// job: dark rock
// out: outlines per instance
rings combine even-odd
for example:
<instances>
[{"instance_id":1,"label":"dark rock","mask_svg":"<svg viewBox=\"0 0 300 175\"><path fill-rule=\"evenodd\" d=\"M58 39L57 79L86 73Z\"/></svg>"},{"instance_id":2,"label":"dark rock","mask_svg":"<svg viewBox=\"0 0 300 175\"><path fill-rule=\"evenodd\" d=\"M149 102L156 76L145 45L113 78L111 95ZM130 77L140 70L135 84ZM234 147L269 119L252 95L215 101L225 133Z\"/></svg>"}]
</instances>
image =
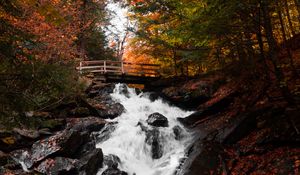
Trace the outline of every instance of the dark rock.
<instances>
[{"instance_id":1,"label":"dark rock","mask_svg":"<svg viewBox=\"0 0 300 175\"><path fill-rule=\"evenodd\" d=\"M51 116L52 116L50 112L46 112L42 111L43 112L35 111L29 111L31 112L26 112L25 115L27 117L43 118L51 118Z\"/></svg>"},{"instance_id":2,"label":"dark rock","mask_svg":"<svg viewBox=\"0 0 300 175\"><path fill-rule=\"evenodd\" d=\"M96 135L97 140L98 142L102 142L108 139L111 133L115 130L116 124L116 122L110 122L112 123L107 123L104 128L100 131L98 135Z\"/></svg>"},{"instance_id":3,"label":"dark rock","mask_svg":"<svg viewBox=\"0 0 300 175\"><path fill-rule=\"evenodd\" d=\"M0 130L0 150L5 152L9 152L19 147L19 144L17 143L17 139L15 135L12 132L4 130Z\"/></svg>"},{"instance_id":4,"label":"dark rock","mask_svg":"<svg viewBox=\"0 0 300 175\"><path fill-rule=\"evenodd\" d=\"M193 147L191 152L190 150L190 156L182 170L184 175L199 175L199 172L204 175L208 175L212 173L217 174L222 174L222 169L223 171L222 164L222 158L223 150L219 143L209 142L201 143L203 142L196 142L196 143Z\"/></svg>"},{"instance_id":5,"label":"dark rock","mask_svg":"<svg viewBox=\"0 0 300 175\"><path fill-rule=\"evenodd\" d=\"M43 129L48 128L50 132L59 131L63 129L64 129L64 128L66 124L66 120L64 119L47 119L49 120L44 120L40 122L40 124L39 129Z\"/></svg>"},{"instance_id":6,"label":"dark rock","mask_svg":"<svg viewBox=\"0 0 300 175\"><path fill-rule=\"evenodd\" d=\"M180 120L184 125L188 126L192 126L196 123L199 123L199 121L207 120L210 117L221 112L222 112L227 109L228 106L233 102L235 97L237 96L237 92L235 91L231 91L221 97L216 96L214 100L213 98L208 104L203 105L203 110L200 110L184 118L179 118L179 122Z\"/></svg>"},{"instance_id":7,"label":"dark rock","mask_svg":"<svg viewBox=\"0 0 300 175\"><path fill-rule=\"evenodd\" d=\"M78 174L77 168L78 162L78 160L62 157L57 157L55 158L50 158L43 161L35 170L41 173L46 174L56 175L63 174L73 175L74 174Z\"/></svg>"},{"instance_id":8,"label":"dark rock","mask_svg":"<svg viewBox=\"0 0 300 175\"><path fill-rule=\"evenodd\" d=\"M137 126L139 126L140 127L142 131L147 132L149 130L142 122L138 122Z\"/></svg>"},{"instance_id":9,"label":"dark rock","mask_svg":"<svg viewBox=\"0 0 300 175\"><path fill-rule=\"evenodd\" d=\"M168 127L168 119L166 117L159 113L154 113L150 115L149 114L147 121L148 124L156 127Z\"/></svg>"},{"instance_id":10,"label":"dark rock","mask_svg":"<svg viewBox=\"0 0 300 175\"><path fill-rule=\"evenodd\" d=\"M95 149L95 145L96 145L95 141L90 138L89 139L89 140L84 143L79 149L74 156L74 158L80 159L82 156L86 155L90 152L91 152Z\"/></svg>"},{"instance_id":11,"label":"dark rock","mask_svg":"<svg viewBox=\"0 0 300 175\"><path fill-rule=\"evenodd\" d=\"M88 108L84 107L78 107L72 110L71 111L71 115L78 117L86 117L90 115L90 112Z\"/></svg>"},{"instance_id":12,"label":"dark rock","mask_svg":"<svg viewBox=\"0 0 300 175\"><path fill-rule=\"evenodd\" d=\"M160 138L159 135L160 135L158 130L154 129L151 133L151 135L152 136L148 137L148 144L150 141L151 146L152 158L154 159L158 159L162 157L163 153L162 146L160 142Z\"/></svg>"},{"instance_id":13,"label":"dark rock","mask_svg":"<svg viewBox=\"0 0 300 175\"><path fill-rule=\"evenodd\" d=\"M135 88L135 91L136 95L140 95L142 92L142 90L138 88Z\"/></svg>"},{"instance_id":14,"label":"dark rock","mask_svg":"<svg viewBox=\"0 0 300 175\"><path fill-rule=\"evenodd\" d=\"M110 168L106 169L102 174L103 175L129 175L127 173L118 169Z\"/></svg>"},{"instance_id":15,"label":"dark rock","mask_svg":"<svg viewBox=\"0 0 300 175\"><path fill-rule=\"evenodd\" d=\"M149 92L151 93L147 93L148 97L149 98L151 102L153 102L159 99L160 97L160 95L158 93L154 92Z\"/></svg>"},{"instance_id":16,"label":"dark rock","mask_svg":"<svg viewBox=\"0 0 300 175\"><path fill-rule=\"evenodd\" d=\"M0 167L6 165L7 164L10 157L9 155L1 151L0 152Z\"/></svg>"},{"instance_id":17,"label":"dark rock","mask_svg":"<svg viewBox=\"0 0 300 175\"><path fill-rule=\"evenodd\" d=\"M128 86L124 84L122 84L119 86L119 90L120 94L122 94L128 98L129 98L129 95Z\"/></svg>"},{"instance_id":18,"label":"dark rock","mask_svg":"<svg viewBox=\"0 0 300 175\"><path fill-rule=\"evenodd\" d=\"M104 158L104 163L103 161L104 165L105 165L109 168L117 169L118 168L118 164L122 163L121 162L120 158L119 157L115 155L109 154L110 155L105 155Z\"/></svg>"},{"instance_id":19,"label":"dark rock","mask_svg":"<svg viewBox=\"0 0 300 175\"><path fill-rule=\"evenodd\" d=\"M9 131L0 131L0 150L7 153L17 149L20 149L28 147L35 141L31 139L25 139L25 137L24 137L19 134L15 132Z\"/></svg>"},{"instance_id":20,"label":"dark rock","mask_svg":"<svg viewBox=\"0 0 300 175\"><path fill-rule=\"evenodd\" d=\"M179 126L177 125L172 128L173 130L174 136L175 134L175 139L178 140L182 139L183 135L182 136L183 129Z\"/></svg>"},{"instance_id":21,"label":"dark rock","mask_svg":"<svg viewBox=\"0 0 300 175\"><path fill-rule=\"evenodd\" d=\"M40 137L40 135L38 131L34 130L23 129L17 128L13 128L13 131L22 136L26 138L32 139L36 139Z\"/></svg>"},{"instance_id":22,"label":"dark rock","mask_svg":"<svg viewBox=\"0 0 300 175\"><path fill-rule=\"evenodd\" d=\"M146 131L146 143L150 145L151 145L151 151L153 160L154 159L158 159L162 157L163 153L162 146L160 142L160 134L159 130L155 129L151 130Z\"/></svg>"},{"instance_id":23,"label":"dark rock","mask_svg":"<svg viewBox=\"0 0 300 175\"><path fill-rule=\"evenodd\" d=\"M52 135L53 133L49 130L51 129L45 128L41 128L43 129L38 130L39 134L42 135Z\"/></svg>"},{"instance_id":24,"label":"dark rock","mask_svg":"<svg viewBox=\"0 0 300 175\"><path fill-rule=\"evenodd\" d=\"M113 92L115 88L115 84L111 83L109 84L102 84L98 86L97 85L92 87L92 89L100 91L99 92L99 94L109 94L113 93Z\"/></svg>"},{"instance_id":25,"label":"dark rock","mask_svg":"<svg viewBox=\"0 0 300 175\"><path fill-rule=\"evenodd\" d=\"M97 96L99 92L97 91L99 90L92 90L87 93L88 98L93 98Z\"/></svg>"},{"instance_id":26,"label":"dark rock","mask_svg":"<svg viewBox=\"0 0 300 175\"><path fill-rule=\"evenodd\" d=\"M31 175L34 173L26 172L25 172L21 169L12 170L8 168L4 167L0 167L0 174L3 175Z\"/></svg>"},{"instance_id":27,"label":"dark rock","mask_svg":"<svg viewBox=\"0 0 300 175\"><path fill-rule=\"evenodd\" d=\"M94 113L95 115L101 118L107 119L108 118L113 119L117 117L122 114L125 109L120 103L111 102L109 103L99 101L95 99L87 99L86 102L87 105L90 110L95 112Z\"/></svg>"},{"instance_id":28,"label":"dark rock","mask_svg":"<svg viewBox=\"0 0 300 175\"><path fill-rule=\"evenodd\" d=\"M71 130L64 130L66 131L59 132L55 135L45 139L36 142L32 145L31 152L30 161L28 161L28 163L27 167L30 168L37 163L41 161L54 154L57 154L65 156L70 156L74 155L74 154L82 144L84 140L86 140L87 135L82 134L77 131Z\"/></svg>"},{"instance_id":29,"label":"dark rock","mask_svg":"<svg viewBox=\"0 0 300 175\"><path fill-rule=\"evenodd\" d=\"M30 150L26 149L22 149L20 150L16 150L11 152L10 155L14 160L18 161L18 163L15 163L20 166L19 162L23 162L24 166L26 166L26 168L32 167L32 163Z\"/></svg>"},{"instance_id":30,"label":"dark rock","mask_svg":"<svg viewBox=\"0 0 300 175\"><path fill-rule=\"evenodd\" d=\"M69 128L80 132L85 131L91 133L89 132L99 131L105 126L106 122L106 121L100 118L92 117L87 117L85 118L71 118L67 119L67 128Z\"/></svg>"},{"instance_id":31,"label":"dark rock","mask_svg":"<svg viewBox=\"0 0 300 175\"><path fill-rule=\"evenodd\" d=\"M88 175L93 175L97 174L99 168L101 168L103 163L103 154L101 149L99 148L94 148L93 150L87 153L80 158L80 164L79 168L81 172L85 172Z\"/></svg>"},{"instance_id":32,"label":"dark rock","mask_svg":"<svg viewBox=\"0 0 300 175\"><path fill-rule=\"evenodd\" d=\"M146 143L150 145L151 146L151 150L152 158L154 159L158 159L162 157L163 153L162 147L160 139L160 133L158 129L157 128L151 129L148 128L140 122L136 125L142 128L140 129L146 133L146 140L145 138Z\"/></svg>"}]
</instances>

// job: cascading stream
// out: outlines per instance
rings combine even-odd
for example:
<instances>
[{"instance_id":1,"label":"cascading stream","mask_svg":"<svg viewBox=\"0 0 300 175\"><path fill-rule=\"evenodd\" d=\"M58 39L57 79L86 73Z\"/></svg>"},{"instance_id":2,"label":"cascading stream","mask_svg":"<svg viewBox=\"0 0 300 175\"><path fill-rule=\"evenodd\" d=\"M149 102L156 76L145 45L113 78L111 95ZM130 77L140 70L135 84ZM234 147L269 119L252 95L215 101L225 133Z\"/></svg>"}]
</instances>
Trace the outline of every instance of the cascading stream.
<instances>
[{"instance_id":1,"label":"cascading stream","mask_svg":"<svg viewBox=\"0 0 300 175\"><path fill-rule=\"evenodd\" d=\"M176 172L176 168L180 165L180 161L185 155L185 151L191 141L192 137L176 119L179 117L184 117L192 113L184 111L176 107L173 107L164 102L160 99L153 101L150 100L147 95L142 93L138 95L133 88L127 88L125 85L117 84L111 96L115 101L120 103L125 107L125 111L123 114L112 121L117 123L113 131L108 135L110 137L101 141L95 146L102 149L105 156L106 155L112 154L119 157L121 161L118 168L132 175L134 174L139 175L172 175ZM140 123L151 130L155 129L159 131L159 143L161 146L162 156L158 159L153 159L151 145L146 142L146 132L140 128L143 128L137 124ZM149 125L146 121L149 115L156 112L157 112L168 118L168 127L154 127ZM176 139L176 135L174 132L174 127L181 128L180 139ZM105 170L105 166L97 173L100 175Z\"/></svg>"}]
</instances>

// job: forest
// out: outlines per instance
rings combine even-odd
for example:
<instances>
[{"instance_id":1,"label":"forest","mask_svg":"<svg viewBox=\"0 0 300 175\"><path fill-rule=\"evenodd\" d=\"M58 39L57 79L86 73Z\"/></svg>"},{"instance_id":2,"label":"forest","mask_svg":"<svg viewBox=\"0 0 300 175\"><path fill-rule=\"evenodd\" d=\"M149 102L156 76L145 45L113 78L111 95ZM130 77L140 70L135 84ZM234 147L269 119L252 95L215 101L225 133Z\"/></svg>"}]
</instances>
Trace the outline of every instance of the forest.
<instances>
[{"instance_id":1,"label":"forest","mask_svg":"<svg viewBox=\"0 0 300 175\"><path fill-rule=\"evenodd\" d=\"M99 125L107 122L102 120L120 115L124 106L112 103L108 97L100 94L114 91L109 90L110 85L102 84L100 89L93 81L88 87L76 68L82 60L100 60L123 61L139 64L160 64L160 80L145 85L144 91L154 92L172 104L186 110L192 110L196 113L177 118L185 128L208 133L204 138L196 138L188 152L196 155L179 169L186 171L180 174L192 175L201 173L206 174L298 174L300 167L300 107L300 0L131 0L0 0L0 166L0 174L19 174L22 168L5 167L13 151L20 148L29 148L36 141L47 137L42 134L24 141L24 131L36 131L42 125L54 132L67 128L69 122L77 124L73 118L79 116L96 116L102 119L92 119ZM127 23L124 29L125 36L113 36L109 28L114 25L111 21L114 12L107 8L112 2L127 11L126 15ZM48 155L26 167L42 174L52 174L40 169L41 162L55 157ZM87 165L81 166L80 172L84 171L88 174L96 174L85 169ZM195 148L202 147L205 151L199 155ZM48 170L59 174L67 170ZM17 139L16 134L22 136L21 141ZM119 174L126 173L118 170ZM107 175L117 172L111 171Z\"/></svg>"}]
</instances>

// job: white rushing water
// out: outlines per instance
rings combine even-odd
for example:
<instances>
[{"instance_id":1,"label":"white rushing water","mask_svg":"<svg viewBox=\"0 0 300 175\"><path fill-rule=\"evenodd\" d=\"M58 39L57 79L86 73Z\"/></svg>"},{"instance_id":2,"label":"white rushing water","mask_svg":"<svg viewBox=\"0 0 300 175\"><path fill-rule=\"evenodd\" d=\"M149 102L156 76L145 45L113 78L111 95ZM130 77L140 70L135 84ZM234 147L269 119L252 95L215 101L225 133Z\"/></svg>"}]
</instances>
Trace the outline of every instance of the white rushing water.
<instances>
[{"instance_id":1,"label":"white rushing water","mask_svg":"<svg viewBox=\"0 0 300 175\"><path fill-rule=\"evenodd\" d=\"M129 93L125 95L121 93L125 85L118 84L111 95L114 100L120 103L125 107L125 111L123 114L112 121L117 122L115 130L110 135L108 139L97 144L96 147L102 149L104 155L112 154L118 156L121 161L118 168L126 172L130 175L173 175L180 163L180 159L184 158L186 149L191 140L191 136L184 128L182 132L183 137L176 141L173 127L177 126L184 127L175 119L178 117L185 117L193 112L184 111L176 107L173 107L164 102L160 99L158 99L153 102L143 93L137 95L134 88L128 88ZM167 127L159 127L158 129L160 133L160 140L162 144L163 156L158 159L152 159L151 146L145 142L146 136L145 132L137 125L140 122L151 129L152 127L148 125L146 121L149 115L156 112L158 112L168 118L169 126ZM104 168L97 173L100 175L106 169Z\"/></svg>"}]
</instances>

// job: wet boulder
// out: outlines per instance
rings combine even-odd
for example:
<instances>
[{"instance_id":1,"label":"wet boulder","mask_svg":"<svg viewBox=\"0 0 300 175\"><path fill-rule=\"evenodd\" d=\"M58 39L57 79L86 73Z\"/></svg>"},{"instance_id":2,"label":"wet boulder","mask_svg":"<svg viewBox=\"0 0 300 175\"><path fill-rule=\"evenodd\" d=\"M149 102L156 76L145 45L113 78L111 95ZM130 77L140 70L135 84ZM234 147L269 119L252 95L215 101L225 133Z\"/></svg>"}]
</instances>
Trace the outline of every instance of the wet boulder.
<instances>
[{"instance_id":1,"label":"wet boulder","mask_svg":"<svg viewBox=\"0 0 300 175\"><path fill-rule=\"evenodd\" d=\"M78 160L62 157L58 157L54 158L51 158L47 159L40 164L37 168L35 168L36 171L45 174L49 174L53 175L66 174L70 175L74 174L78 174L77 165L79 164Z\"/></svg>"},{"instance_id":2,"label":"wet boulder","mask_svg":"<svg viewBox=\"0 0 300 175\"><path fill-rule=\"evenodd\" d=\"M81 131L90 132L100 131L105 125L106 124L105 120L101 119L102 118L91 117L88 117L84 118L71 118L67 119L67 128L72 128L74 130L81 132Z\"/></svg>"},{"instance_id":3,"label":"wet boulder","mask_svg":"<svg viewBox=\"0 0 300 175\"><path fill-rule=\"evenodd\" d=\"M155 129L151 130L147 130L146 133L146 143L150 145L151 146L151 150L152 158L154 159L158 159L162 157L163 155L163 149L162 149L163 147L160 140L160 134L159 130Z\"/></svg>"},{"instance_id":4,"label":"wet boulder","mask_svg":"<svg viewBox=\"0 0 300 175\"><path fill-rule=\"evenodd\" d=\"M177 125L172 128L173 130L174 136L175 134L175 139L178 140L182 139L183 135L182 131L183 133L183 129L179 126Z\"/></svg>"},{"instance_id":5,"label":"wet boulder","mask_svg":"<svg viewBox=\"0 0 300 175\"><path fill-rule=\"evenodd\" d=\"M86 107L76 107L78 108L74 108L74 109L70 111L71 115L78 117L86 117L90 115L90 112L88 108Z\"/></svg>"},{"instance_id":6,"label":"wet boulder","mask_svg":"<svg viewBox=\"0 0 300 175\"><path fill-rule=\"evenodd\" d=\"M157 128L151 129L150 129L144 125L140 122L138 122L137 127L138 125L141 129L141 130L145 132L146 136L145 142L149 145L151 146L151 154L153 159L158 159L162 157L163 153L163 147L160 140L160 133L158 129Z\"/></svg>"},{"instance_id":7,"label":"wet boulder","mask_svg":"<svg viewBox=\"0 0 300 175\"><path fill-rule=\"evenodd\" d=\"M98 133L94 136L96 137L98 142L102 142L108 139L109 139L110 136L113 131L115 130L117 122L111 122L107 123L103 129Z\"/></svg>"},{"instance_id":8,"label":"wet boulder","mask_svg":"<svg viewBox=\"0 0 300 175\"><path fill-rule=\"evenodd\" d=\"M116 103L110 100L106 102L100 101L96 99L87 99L86 102L86 104L90 110L91 111L93 111L93 114L101 118L108 119L113 119L117 117L122 114L125 109L124 106L119 103Z\"/></svg>"},{"instance_id":9,"label":"wet boulder","mask_svg":"<svg viewBox=\"0 0 300 175\"><path fill-rule=\"evenodd\" d=\"M10 155L0 151L0 174L6 174L5 172L9 171L22 170L22 168L20 164L13 159ZM19 174L17 173L16 173L14 174Z\"/></svg>"},{"instance_id":10,"label":"wet boulder","mask_svg":"<svg viewBox=\"0 0 300 175\"><path fill-rule=\"evenodd\" d=\"M27 169L32 167L33 165L33 161L31 160L31 156L32 156L30 152L30 150L26 149L20 149L22 150L17 150L13 151L10 153L10 157L15 160L18 165L20 165L19 162L23 162L24 168L26 168Z\"/></svg>"},{"instance_id":11,"label":"wet boulder","mask_svg":"<svg viewBox=\"0 0 300 175\"><path fill-rule=\"evenodd\" d=\"M20 133L12 131L0 130L0 151L6 152L6 153L10 152L14 150L25 148L30 146L34 141L34 139L29 138L27 138L32 136L33 138L35 133L28 132L27 134L25 131L23 133L20 129ZM29 136L27 137L26 137L22 135L26 135ZM21 133L22 134L21 136L20 134Z\"/></svg>"},{"instance_id":12,"label":"wet boulder","mask_svg":"<svg viewBox=\"0 0 300 175\"><path fill-rule=\"evenodd\" d=\"M90 175L96 175L98 171L98 169L102 167L103 161L103 154L101 149L99 148L94 148L92 151L88 152L79 159L80 164L78 168L79 168L81 173L85 172L85 174Z\"/></svg>"},{"instance_id":13,"label":"wet boulder","mask_svg":"<svg viewBox=\"0 0 300 175\"><path fill-rule=\"evenodd\" d=\"M109 168L105 170L102 174L103 175L127 175L129 174L116 168Z\"/></svg>"},{"instance_id":14,"label":"wet boulder","mask_svg":"<svg viewBox=\"0 0 300 175\"><path fill-rule=\"evenodd\" d=\"M154 113L148 116L147 123L152 126L159 127L168 127L168 119L164 116L162 114L155 112L157 113Z\"/></svg>"},{"instance_id":15,"label":"wet boulder","mask_svg":"<svg viewBox=\"0 0 300 175\"><path fill-rule=\"evenodd\" d=\"M159 99L160 98L160 94L159 94L155 92L146 92L148 93L144 93L143 96L145 96L149 98L151 102L153 102Z\"/></svg>"},{"instance_id":16,"label":"wet boulder","mask_svg":"<svg viewBox=\"0 0 300 175\"><path fill-rule=\"evenodd\" d=\"M114 169L118 168L118 166L121 162L120 158L118 156L111 154L107 155L105 155L104 158L103 164L107 166L108 168L112 168Z\"/></svg>"},{"instance_id":17,"label":"wet boulder","mask_svg":"<svg viewBox=\"0 0 300 175\"><path fill-rule=\"evenodd\" d=\"M128 86L124 84L122 84L119 86L119 90L120 94L122 94L128 98L129 98L129 93Z\"/></svg>"},{"instance_id":18,"label":"wet boulder","mask_svg":"<svg viewBox=\"0 0 300 175\"><path fill-rule=\"evenodd\" d=\"M30 153L31 154L26 166L29 168L50 156L56 154L68 156L72 156L78 149L80 147L87 136L87 135L81 133L77 131L71 130L64 130L66 131L58 132L57 134L45 139L35 142L32 146Z\"/></svg>"},{"instance_id":19,"label":"wet boulder","mask_svg":"<svg viewBox=\"0 0 300 175\"><path fill-rule=\"evenodd\" d=\"M136 95L140 95L142 92L142 90L138 88L134 88L135 90Z\"/></svg>"},{"instance_id":20,"label":"wet boulder","mask_svg":"<svg viewBox=\"0 0 300 175\"><path fill-rule=\"evenodd\" d=\"M18 134L21 135L21 136L26 138L35 140L36 139L40 137L40 133L39 132L35 130L23 129L17 128L13 128L13 131Z\"/></svg>"},{"instance_id":21,"label":"wet boulder","mask_svg":"<svg viewBox=\"0 0 300 175\"><path fill-rule=\"evenodd\" d=\"M73 157L79 159L85 155L86 155L96 149L95 146L96 144L95 139L94 141L92 137L94 136L90 136L87 141L85 141L83 145L77 150Z\"/></svg>"},{"instance_id":22,"label":"wet boulder","mask_svg":"<svg viewBox=\"0 0 300 175\"><path fill-rule=\"evenodd\" d=\"M9 160L9 155L1 151L0 152L0 166L5 166L3 165L7 164L8 158Z\"/></svg>"},{"instance_id":23,"label":"wet boulder","mask_svg":"<svg viewBox=\"0 0 300 175\"><path fill-rule=\"evenodd\" d=\"M111 83L107 84L98 84L97 86L97 84L92 87L93 89L98 90L99 94L108 94L108 95L112 93L113 93L113 92L115 88L115 84Z\"/></svg>"}]
</instances>

